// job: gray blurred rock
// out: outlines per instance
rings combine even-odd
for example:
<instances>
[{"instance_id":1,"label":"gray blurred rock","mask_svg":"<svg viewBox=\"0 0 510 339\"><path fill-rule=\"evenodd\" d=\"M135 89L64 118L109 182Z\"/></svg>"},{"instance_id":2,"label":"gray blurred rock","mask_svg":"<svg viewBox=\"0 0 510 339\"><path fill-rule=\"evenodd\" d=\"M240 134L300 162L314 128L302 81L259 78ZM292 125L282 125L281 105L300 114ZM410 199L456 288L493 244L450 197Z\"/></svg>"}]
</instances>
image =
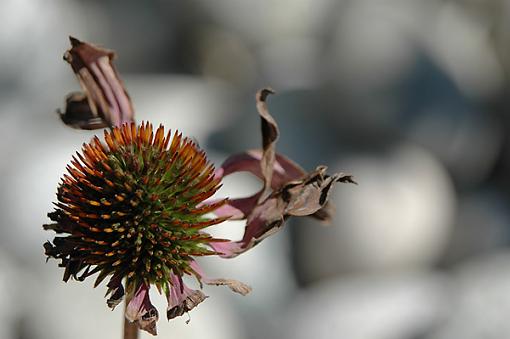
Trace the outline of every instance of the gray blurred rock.
<instances>
[{"instance_id":1,"label":"gray blurred rock","mask_svg":"<svg viewBox=\"0 0 510 339\"><path fill-rule=\"evenodd\" d=\"M336 208L332 226L324 228L310 220L300 220L296 234L293 248L298 275L303 282L310 282L348 272L380 272L431 266L441 256L452 229L456 200L450 179L441 164L425 150L411 145L403 145L391 150L386 154L358 156L342 160L335 166L331 166L335 171L342 170L353 174L359 185L337 185L332 199Z\"/></svg>"},{"instance_id":2,"label":"gray blurred rock","mask_svg":"<svg viewBox=\"0 0 510 339\"><path fill-rule=\"evenodd\" d=\"M473 260L458 268L451 279L451 289L449 293L453 299L450 316L447 322L425 338L430 339L449 339L453 338L474 339L507 339L510 332L510 323L507 318L510 313L510 294L508 290L510 283L510 253L506 250L498 253L493 253Z\"/></svg>"},{"instance_id":3,"label":"gray blurred rock","mask_svg":"<svg viewBox=\"0 0 510 339\"><path fill-rule=\"evenodd\" d=\"M288 307L288 311L277 319L277 329L273 338L292 339L310 338L321 339L339 338L360 339L409 339L421 334L442 321L449 306L444 280L441 276L428 272L411 273L390 275L364 275L351 278L332 279L316 285L299 293Z\"/></svg>"}]
</instances>

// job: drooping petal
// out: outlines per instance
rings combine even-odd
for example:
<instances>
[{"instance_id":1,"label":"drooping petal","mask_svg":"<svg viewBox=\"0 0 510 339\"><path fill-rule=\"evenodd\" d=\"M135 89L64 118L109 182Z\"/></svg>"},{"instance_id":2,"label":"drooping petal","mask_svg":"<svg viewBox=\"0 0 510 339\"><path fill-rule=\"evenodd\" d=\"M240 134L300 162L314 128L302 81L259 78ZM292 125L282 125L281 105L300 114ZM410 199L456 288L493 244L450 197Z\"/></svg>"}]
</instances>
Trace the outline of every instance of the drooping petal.
<instances>
[{"instance_id":1,"label":"drooping petal","mask_svg":"<svg viewBox=\"0 0 510 339\"><path fill-rule=\"evenodd\" d=\"M186 286L182 280L182 277L178 276L172 272L170 276L171 287L167 295L168 304L167 311L167 319L169 320L182 315L187 312L191 310L207 298L207 297L202 291L198 290L193 290Z\"/></svg>"},{"instance_id":2,"label":"drooping petal","mask_svg":"<svg viewBox=\"0 0 510 339\"><path fill-rule=\"evenodd\" d=\"M149 297L149 286L143 282L139 287L126 307L125 316L129 321L137 323L139 328L148 332L153 335L157 335L156 323L159 317L157 309L152 304Z\"/></svg>"},{"instance_id":3,"label":"drooping petal","mask_svg":"<svg viewBox=\"0 0 510 339\"><path fill-rule=\"evenodd\" d=\"M108 289L106 295L106 296L110 295L110 296L107 300L107 305L113 310L122 300L125 294L123 285L122 284L122 275L116 275L112 277L107 285Z\"/></svg>"},{"instance_id":4,"label":"drooping petal","mask_svg":"<svg viewBox=\"0 0 510 339\"><path fill-rule=\"evenodd\" d=\"M251 292L252 288L249 286L239 281L232 279L228 279L220 278L214 279L207 277L201 268L196 261L191 261L190 266L197 275L200 281L208 285L225 286L229 287L233 292L240 294L244 296Z\"/></svg>"},{"instance_id":5,"label":"drooping petal","mask_svg":"<svg viewBox=\"0 0 510 339\"><path fill-rule=\"evenodd\" d=\"M131 101L111 61L114 56L113 52L70 37L72 48L65 53L64 58L72 67L85 94L75 93L68 96L66 109L61 115L62 121L72 127L84 129L93 129L107 127L119 126L124 123L134 121L134 112Z\"/></svg>"},{"instance_id":6,"label":"drooping petal","mask_svg":"<svg viewBox=\"0 0 510 339\"><path fill-rule=\"evenodd\" d=\"M225 279L219 278L221 279L208 279L203 282L208 285L225 286L229 287L233 292L240 294L244 296L251 292L251 287L239 281L232 279Z\"/></svg>"}]
</instances>

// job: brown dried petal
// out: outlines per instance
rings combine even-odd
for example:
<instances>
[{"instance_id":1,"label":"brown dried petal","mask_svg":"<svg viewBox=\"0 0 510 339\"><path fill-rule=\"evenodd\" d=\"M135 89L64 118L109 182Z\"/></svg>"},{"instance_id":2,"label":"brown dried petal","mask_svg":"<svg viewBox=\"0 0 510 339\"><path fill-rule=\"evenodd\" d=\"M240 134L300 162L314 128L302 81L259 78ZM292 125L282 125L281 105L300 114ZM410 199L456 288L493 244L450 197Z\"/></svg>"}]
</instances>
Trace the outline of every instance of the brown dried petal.
<instances>
[{"instance_id":1,"label":"brown dried petal","mask_svg":"<svg viewBox=\"0 0 510 339\"><path fill-rule=\"evenodd\" d=\"M107 300L107 304L112 310L121 302L123 298L125 293L124 290L122 283L122 277L121 275L117 275L112 277L107 285L108 289L106 295L110 295L110 296Z\"/></svg>"},{"instance_id":2,"label":"brown dried petal","mask_svg":"<svg viewBox=\"0 0 510 339\"><path fill-rule=\"evenodd\" d=\"M251 287L239 281L231 279L206 279L208 280L204 281L207 285L226 286L228 286L232 291L242 295L246 295L252 291Z\"/></svg>"},{"instance_id":3,"label":"brown dried petal","mask_svg":"<svg viewBox=\"0 0 510 339\"><path fill-rule=\"evenodd\" d=\"M260 165L264 181L264 187L261 195L259 201L265 199L270 193L273 171L273 167L275 160L275 145L279 135L279 130L276 122L267 109L266 99L269 94L274 94L274 91L270 88L265 88L258 91L256 95L256 104L259 115L261 119L261 126L263 150L262 158L260 162Z\"/></svg>"}]
</instances>

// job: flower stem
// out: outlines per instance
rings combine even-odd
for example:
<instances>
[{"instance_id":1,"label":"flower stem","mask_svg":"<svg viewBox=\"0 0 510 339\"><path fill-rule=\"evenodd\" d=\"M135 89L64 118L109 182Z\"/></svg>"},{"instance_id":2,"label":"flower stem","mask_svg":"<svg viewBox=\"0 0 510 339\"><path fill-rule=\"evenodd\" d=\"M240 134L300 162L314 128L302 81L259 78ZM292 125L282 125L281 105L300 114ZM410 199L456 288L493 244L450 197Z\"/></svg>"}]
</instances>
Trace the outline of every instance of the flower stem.
<instances>
[{"instance_id":1,"label":"flower stem","mask_svg":"<svg viewBox=\"0 0 510 339\"><path fill-rule=\"evenodd\" d=\"M138 325L134 322L130 322L124 315L124 324L123 335L123 339L138 339ZM129 299L126 294L125 307L126 309L128 304L130 300Z\"/></svg>"}]
</instances>

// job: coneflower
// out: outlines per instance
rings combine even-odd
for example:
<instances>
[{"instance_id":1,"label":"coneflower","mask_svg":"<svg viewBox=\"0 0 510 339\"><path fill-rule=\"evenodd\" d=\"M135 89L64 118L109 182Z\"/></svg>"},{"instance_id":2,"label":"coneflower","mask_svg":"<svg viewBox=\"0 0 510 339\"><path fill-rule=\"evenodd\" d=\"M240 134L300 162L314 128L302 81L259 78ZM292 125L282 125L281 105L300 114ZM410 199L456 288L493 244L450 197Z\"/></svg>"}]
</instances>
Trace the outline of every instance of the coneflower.
<instances>
[{"instance_id":1,"label":"coneflower","mask_svg":"<svg viewBox=\"0 0 510 339\"><path fill-rule=\"evenodd\" d=\"M207 160L205 153L196 146L193 141L177 132L166 134L162 125L155 132L149 122L138 126L132 123L105 132L104 143L96 137L88 144L84 144L81 154L77 152L58 187L56 209L48 215L54 223L43 226L62 235L45 244L46 255L61 260L61 266L65 267L64 282L71 277L80 280L97 273L96 286L109 276L109 298L107 302L110 307L115 307L126 293L129 297L126 315L129 320L138 322L141 328L156 334L155 323L159 312L149 303L148 286L153 285L168 298L167 318L171 319L188 311L205 298L202 292L191 290L184 285L182 278L186 274L196 277L200 283L226 284L239 293L246 294L250 288L230 280L206 280L193 257L217 254L210 245L224 240L214 238L205 232L206 228L224 221L227 217L207 218L207 214L224 204L227 200L205 205L201 203L212 196L220 186L220 179L214 177L214 168Z\"/></svg>"},{"instance_id":2,"label":"coneflower","mask_svg":"<svg viewBox=\"0 0 510 339\"><path fill-rule=\"evenodd\" d=\"M194 257L215 255L233 257L246 251L282 227L289 217L309 216L325 221L331 219L328 205L330 191L336 182L354 182L352 176L341 173L328 175L324 165L308 173L294 162L275 151L279 130L276 122L267 109L266 100L272 89L261 89L255 97L262 128L262 148L230 156L217 171L208 161L204 152L190 139L177 132L166 132L161 125L154 131L150 123L135 124L131 101L112 63L113 52L71 38L72 48L64 54L79 79L84 92L69 94L65 111L59 114L63 122L74 128L87 129L109 128L102 141L97 137L84 145L81 153L77 152L58 186L55 210L47 214L54 223L43 225L45 229L54 231L59 235L44 245L47 257L57 258L64 269L64 282L72 278L80 281L97 273L95 286L108 279L107 304L113 309L124 297L126 301L124 339L137 338L137 327L155 335L158 312L149 299L149 286L154 285L168 300L166 315L168 319L180 316L192 309L206 298L201 290L202 284L227 286L235 292L245 295L252 290L247 285L231 279L211 279L206 276ZM239 171L248 171L264 182L261 190L246 198L209 200L220 186L223 177ZM228 219L247 220L242 240L234 241L214 238L205 231L207 227L223 222ZM182 280L187 275L197 278L200 289L190 289Z\"/></svg>"}]
</instances>

